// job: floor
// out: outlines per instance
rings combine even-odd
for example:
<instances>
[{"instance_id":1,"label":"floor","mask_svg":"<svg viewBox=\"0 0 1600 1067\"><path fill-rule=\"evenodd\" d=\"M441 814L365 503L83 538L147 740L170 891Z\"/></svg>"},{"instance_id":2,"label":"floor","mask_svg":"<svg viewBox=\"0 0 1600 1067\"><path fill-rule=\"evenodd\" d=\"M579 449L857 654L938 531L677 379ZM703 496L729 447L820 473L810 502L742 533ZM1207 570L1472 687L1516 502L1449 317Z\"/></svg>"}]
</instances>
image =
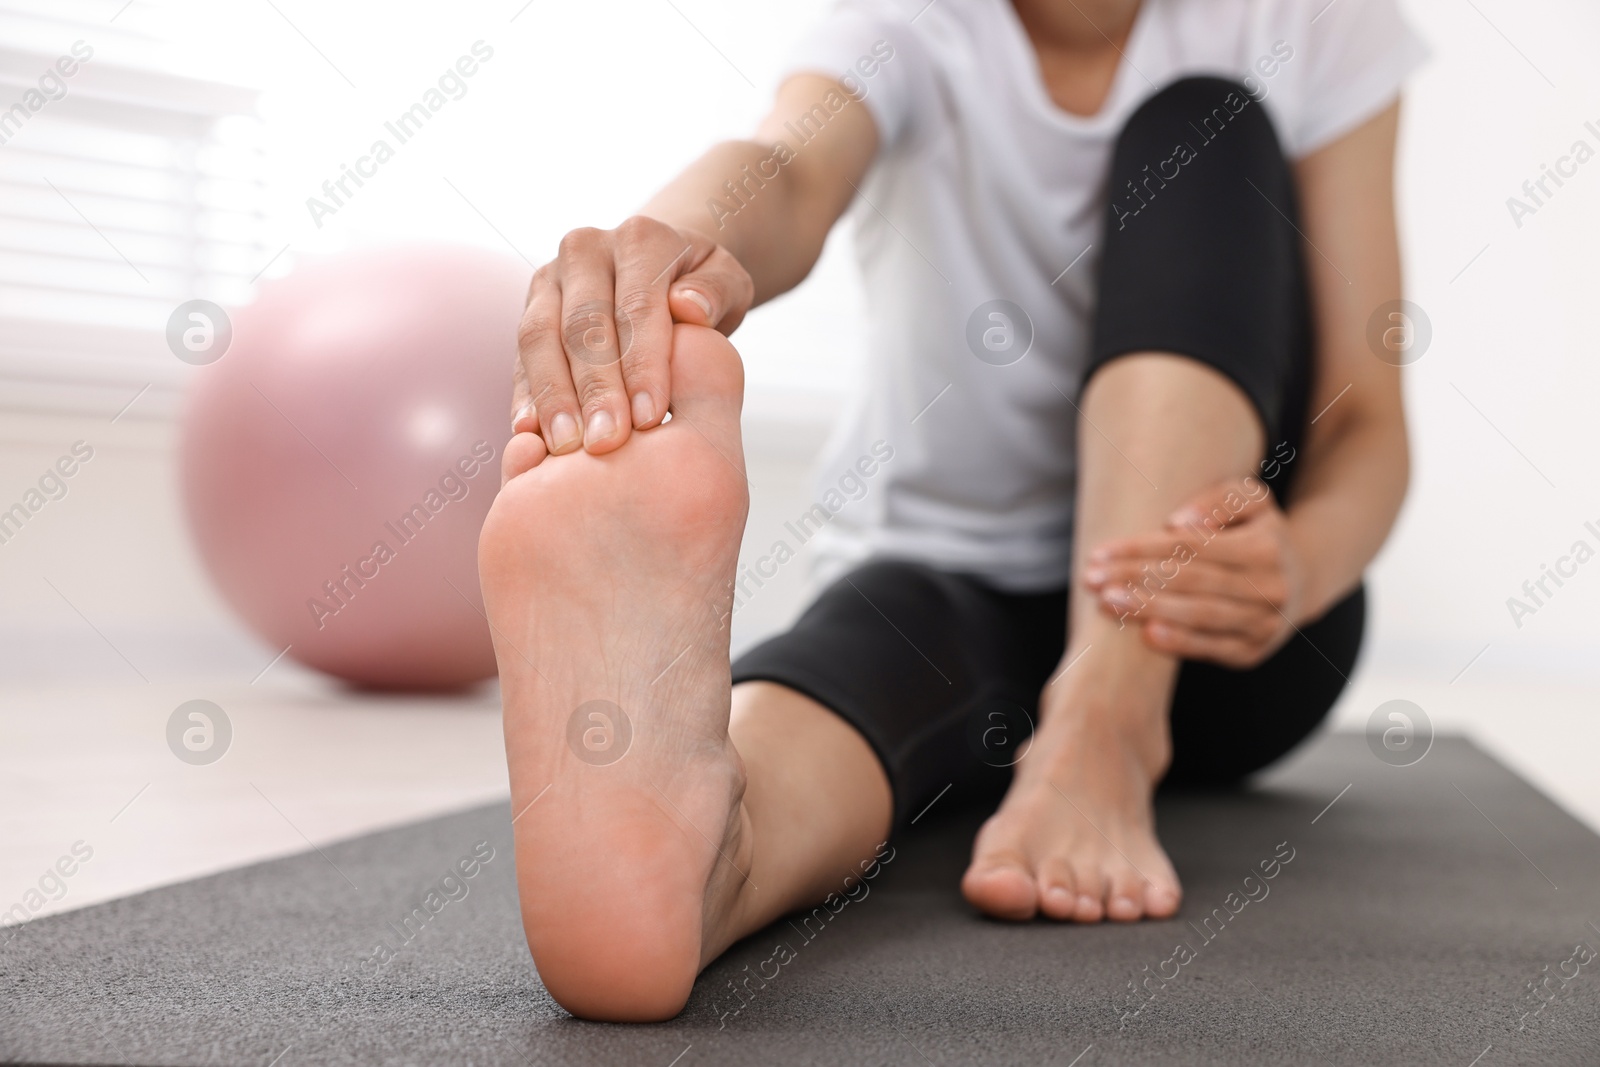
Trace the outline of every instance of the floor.
<instances>
[{"instance_id":1,"label":"floor","mask_svg":"<svg viewBox=\"0 0 1600 1067\"><path fill-rule=\"evenodd\" d=\"M30 924L0 935L0 1060L22 1064L321 1065L465 1064L513 1067L624 1063L676 1067L861 1064L1074 1067L1374 1067L1544 1067L1591 1064L1600 1015L1593 888L1600 885L1600 838L1465 739L1437 737L1419 764L1398 768L1377 761L1360 733L1340 733L1305 746L1252 790L1161 796L1157 812L1188 893L1171 921L1118 924L999 923L977 916L955 888L983 809L954 791L816 908L783 918L734 946L704 971L681 1014L656 1025L615 1026L573 1020L539 983L522 936L508 806L498 802Z\"/></svg>"},{"instance_id":2,"label":"floor","mask_svg":"<svg viewBox=\"0 0 1600 1067\"><path fill-rule=\"evenodd\" d=\"M497 694L492 685L460 698L355 695L282 661L253 682L11 687L0 704L0 868L0 913L27 899L30 917L72 909L501 798L507 793ZM1380 703L1401 697L1424 707L1436 731L1466 734L1590 827L1600 833L1600 727L1591 690L1474 680L1469 672L1454 683L1359 674L1331 717L1338 728L1361 730ZM166 724L176 706L199 697L223 707L234 733L224 757L207 766L182 763L166 745ZM42 876L80 841L94 854L67 879L47 879L47 892L30 894Z\"/></svg>"}]
</instances>

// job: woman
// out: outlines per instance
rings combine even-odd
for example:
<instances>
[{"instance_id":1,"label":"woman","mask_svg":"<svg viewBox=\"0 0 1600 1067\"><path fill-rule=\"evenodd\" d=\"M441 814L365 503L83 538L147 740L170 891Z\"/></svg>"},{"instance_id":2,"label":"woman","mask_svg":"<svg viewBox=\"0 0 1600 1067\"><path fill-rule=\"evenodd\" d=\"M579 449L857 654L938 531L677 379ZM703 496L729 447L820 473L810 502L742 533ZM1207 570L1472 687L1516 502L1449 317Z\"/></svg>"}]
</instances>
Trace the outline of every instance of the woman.
<instances>
[{"instance_id":1,"label":"woman","mask_svg":"<svg viewBox=\"0 0 1600 1067\"><path fill-rule=\"evenodd\" d=\"M886 838L945 795L1011 773L1006 797L977 837L962 893L997 919L1126 920L1174 915L1181 885L1156 836L1150 798L1159 781L1232 782L1278 758L1315 728L1341 689L1361 642L1363 570L1385 538L1406 490L1407 452L1398 370L1368 348L1367 324L1401 296L1391 185L1399 86L1421 52L1390 0L845 0L798 49L769 116L752 138L716 145L617 230L575 230L532 282L521 337L517 412L501 492L482 535L481 572L501 668L524 926L545 986L574 1014L601 1019L662 1019L682 1009L698 970L738 939L869 874ZM737 419L742 380L729 335L749 308L799 283L844 211L853 210L871 326L869 384L822 469L866 487L859 502L823 496L812 512L824 589L795 627L729 664L727 619L740 592L735 567L747 500Z\"/></svg>"}]
</instances>

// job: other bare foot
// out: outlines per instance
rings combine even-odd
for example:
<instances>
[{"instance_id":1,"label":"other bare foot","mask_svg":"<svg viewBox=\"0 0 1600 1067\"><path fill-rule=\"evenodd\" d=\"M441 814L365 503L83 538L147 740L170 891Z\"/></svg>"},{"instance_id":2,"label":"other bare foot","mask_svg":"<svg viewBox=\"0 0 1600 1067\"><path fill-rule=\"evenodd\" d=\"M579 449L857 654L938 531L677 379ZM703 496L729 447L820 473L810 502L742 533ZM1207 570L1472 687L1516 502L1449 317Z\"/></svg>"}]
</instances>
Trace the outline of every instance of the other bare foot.
<instances>
[{"instance_id":1,"label":"other bare foot","mask_svg":"<svg viewBox=\"0 0 1600 1067\"><path fill-rule=\"evenodd\" d=\"M1052 919L1086 922L1170 917L1182 899L1178 878L1156 835L1151 795L1171 756L1164 695L1152 701L1149 685L1123 685L1087 664L1055 683L1069 690L1047 696L1049 710L1016 769L1016 776L999 810L985 823L975 841L972 861L962 881L963 893L971 904L996 918L1027 920L1040 913Z\"/></svg>"}]
</instances>

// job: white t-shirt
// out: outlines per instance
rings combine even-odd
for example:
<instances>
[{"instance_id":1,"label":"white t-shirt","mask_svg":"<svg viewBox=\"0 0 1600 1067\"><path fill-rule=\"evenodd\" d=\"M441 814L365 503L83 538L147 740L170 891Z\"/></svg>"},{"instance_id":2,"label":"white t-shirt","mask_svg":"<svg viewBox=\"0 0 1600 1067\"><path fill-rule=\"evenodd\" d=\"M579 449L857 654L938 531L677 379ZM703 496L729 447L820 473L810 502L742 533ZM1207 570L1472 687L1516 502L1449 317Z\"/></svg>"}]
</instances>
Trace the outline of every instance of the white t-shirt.
<instances>
[{"instance_id":1,"label":"white t-shirt","mask_svg":"<svg viewBox=\"0 0 1600 1067\"><path fill-rule=\"evenodd\" d=\"M818 499L833 516L814 537L818 579L827 580L868 557L907 558L983 576L1002 588L1021 591L1063 586L1069 578L1075 475L1076 396L1090 338L1109 160L1116 134L1140 102L1184 75L1213 74L1241 80L1265 105L1289 157L1300 158L1353 129L1388 105L1426 51L1389 0L1144 0L1104 106L1089 118L1066 113L1051 101L1023 27L1008 0L843 0L794 50L785 71L829 74L863 97L880 133L880 151L851 210L869 317L867 386L823 454ZM847 483L865 491L841 495L841 474Z\"/></svg>"}]
</instances>

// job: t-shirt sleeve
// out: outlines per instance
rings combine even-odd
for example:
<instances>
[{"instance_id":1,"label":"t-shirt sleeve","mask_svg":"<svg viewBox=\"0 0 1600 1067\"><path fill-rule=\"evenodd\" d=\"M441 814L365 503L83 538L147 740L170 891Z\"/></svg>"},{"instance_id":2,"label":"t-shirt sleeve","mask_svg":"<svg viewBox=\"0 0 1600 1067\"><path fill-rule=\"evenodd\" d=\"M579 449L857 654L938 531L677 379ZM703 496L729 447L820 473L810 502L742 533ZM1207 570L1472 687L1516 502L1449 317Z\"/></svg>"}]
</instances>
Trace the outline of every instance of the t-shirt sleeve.
<instances>
[{"instance_id":1,"label":"t-shirt sleeve","mask_svg":"<svg viewBox=\"0 0 1600 1067\"><path fill-rule=\"evenodd\" d=\"M1405 79L1428 58L1429 50L1399 11L1396 0L1313 0L1308 23L1304 27L1307 70L1303 108L1290 133L1289 155L1299 158L1327 145L1376 115L1396 99Z\"/></svg>"},{"instance_id":2,"label":"t-shirt sleeve","mask_svg":"<svg viewBox=\"0 0 1600 1067\"><path fill-rule=\"evenodd\" d=\"M881 149L890 146L917 125L917 114L926 98L927 54L910 19L917 12L891 0L842 0L793 45L780 70L779 83L795 74L812 73L834 78L868 107L876 125Z\"/></svg>"}]
</instances>

